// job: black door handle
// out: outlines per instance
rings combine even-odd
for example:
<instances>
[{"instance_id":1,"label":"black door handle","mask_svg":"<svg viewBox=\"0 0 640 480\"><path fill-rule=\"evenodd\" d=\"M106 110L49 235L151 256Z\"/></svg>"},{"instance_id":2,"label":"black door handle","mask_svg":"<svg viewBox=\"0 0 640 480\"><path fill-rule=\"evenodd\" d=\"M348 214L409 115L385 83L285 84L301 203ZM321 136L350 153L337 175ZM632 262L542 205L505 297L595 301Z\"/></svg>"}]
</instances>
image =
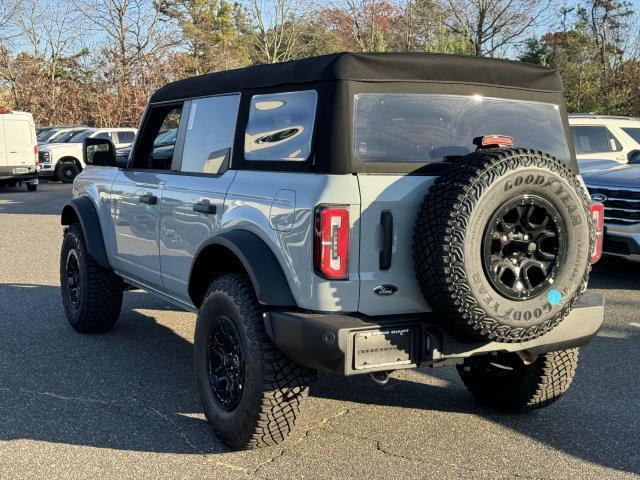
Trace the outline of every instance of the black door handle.
<instances>
[{"instance_id":1,"label":"black door handle","mask_svg":"<svg viewBox=\"0 0 640 480\"><path fill-rule=\"evenodd\" d=\"M156 205L158 201L158 197L152 194L152 193L148 193L139 197L139 202L152 205Z\"/></svg>"},{"instance_id":2,"label":"black door handle","mask_svg":"<svg viewBox=\"0 0 640 480\"><path fill-rule=\"evenodd\" d=\"M379 257L379 266L380 270L388 270L391 268L392 260L393 232L393 217L390 211L384 211L381 213L382 239L382 248Z\"/></svg>"},{"instance_id":3,"label":"black door handle","mask_svg":"<svg viewBox=\"0 0 640 480\"><path fill-rule=\"evenodd\" d=\"M193 211L206 214L215 214L217 210L216 205L212 205L210 202L206 201L202 201L202 202L195 203L193 206Z\"/></svg>"}]
</instances>

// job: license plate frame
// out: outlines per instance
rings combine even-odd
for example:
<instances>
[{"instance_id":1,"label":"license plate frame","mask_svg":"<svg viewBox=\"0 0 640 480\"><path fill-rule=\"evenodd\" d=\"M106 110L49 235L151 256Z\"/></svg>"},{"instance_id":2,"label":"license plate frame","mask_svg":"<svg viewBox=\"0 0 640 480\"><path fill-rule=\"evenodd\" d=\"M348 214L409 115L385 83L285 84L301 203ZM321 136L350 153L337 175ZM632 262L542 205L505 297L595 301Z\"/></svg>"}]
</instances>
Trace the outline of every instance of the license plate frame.
<instances>
[{"instance_id":1,"label":"license plate frame","mask_svg":"<svg viewBox=\"0 0 640 480\"><path fill-rule=\"evenodd\" d=\"M27 174L29 173L29 169L26 167L17 167L13 169L13 173L16 174Z\"/></svg>"},{"instance_id":2,"label":"license plate frame","mask_svg":"<svg viewBox=\"0 0 640 480\"><path fill-rule=\"evenodd\" d=\"M410 365L414 363L414 349L416 334L416 326L401 326L381 329L356 332L353 339L353 365L355 370L361 370L398 367L404 365Z\"/></svg>"}]
</instances>

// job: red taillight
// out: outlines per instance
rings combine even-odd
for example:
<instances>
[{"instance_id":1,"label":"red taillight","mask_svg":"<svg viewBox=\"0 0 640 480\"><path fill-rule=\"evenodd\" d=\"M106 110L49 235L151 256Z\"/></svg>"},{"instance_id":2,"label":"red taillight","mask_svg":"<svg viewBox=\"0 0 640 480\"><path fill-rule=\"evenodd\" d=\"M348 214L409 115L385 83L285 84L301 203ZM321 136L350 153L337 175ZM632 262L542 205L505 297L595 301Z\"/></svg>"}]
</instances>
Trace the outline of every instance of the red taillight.
<instances>
[{"instance_id":1,"label":"red taillight","mask_svg":"<svg viewBox=\"0 0 640 480\"><path fill-rule=\"evenodd\" d=\"M37 168L39 165L38 148L36 144L34 147L34 150L35 164Z\"/></svg>"},{"instance_id":2,"label":"red taillight","mask_svg":"<svg viewBox=\"0 0 640 480\"><path fill-rule=\"evenodd\" d=\"M344 206L321 206L316 209L315 226L314 256L315 268L317 273L328 279L337 280L348 279L349 229L349 208Z\"/></svg>"},{"instance_id":3,"label":"red taillight","mask_svg":"<svg viewBox=\"0 0 640 480\"><path fill-rule=\"evenodd\" d=\"M596 230L596 241L591 256L591 264L598 262L602 255L604 228L604 205L601 203L592 203L589 208L589 212Z\"/></svg>"}]
</instances>

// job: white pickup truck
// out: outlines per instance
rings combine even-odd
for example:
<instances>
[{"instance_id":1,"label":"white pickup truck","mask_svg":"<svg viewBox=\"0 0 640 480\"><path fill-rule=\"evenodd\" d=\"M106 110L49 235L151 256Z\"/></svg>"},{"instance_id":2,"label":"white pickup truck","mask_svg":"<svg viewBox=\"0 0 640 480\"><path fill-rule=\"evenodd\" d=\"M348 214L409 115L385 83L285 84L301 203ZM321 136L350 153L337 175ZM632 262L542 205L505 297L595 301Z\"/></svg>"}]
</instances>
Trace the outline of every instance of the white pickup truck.
<instances>
[{"instance_id":1,"label":"white pickup truck","mask_svg":"<svg viewBox=\"0 0 640 480\"><path fill-rule=\"evenodd\" d=\"M49 176L66 183L71 183L74 179L84 168L84 164L82 160L82 143L85 138L109 139L117 148L130 146L134 141L137 129L133 128L104 128L102 129L87 129L79 133L64 143L51 143L40 146L38 150L40 165L39 174L44 177Z\"/></svg>"}]
</instances>

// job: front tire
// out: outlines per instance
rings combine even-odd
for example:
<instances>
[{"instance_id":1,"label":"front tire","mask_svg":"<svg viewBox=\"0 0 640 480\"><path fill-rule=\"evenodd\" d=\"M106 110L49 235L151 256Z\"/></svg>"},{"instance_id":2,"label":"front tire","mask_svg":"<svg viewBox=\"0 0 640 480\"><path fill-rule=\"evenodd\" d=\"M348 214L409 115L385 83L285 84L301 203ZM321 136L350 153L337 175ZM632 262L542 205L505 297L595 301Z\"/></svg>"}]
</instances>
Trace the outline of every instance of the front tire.
<instances>
[{"instance_id":1,"label":"front tire","mask_svg":"<svg viewBox=\"0 0 640 480\"><path fill-rule=\"evenodd\" d=\"M117 322L121 309L124 289L122 281L112 270L103 268L97 264L87 252L82 231L78 225L72 225L66 229L61 252L60 267L60 277L62 300L67 319L73 328L82 333L98 333L110 331Z\"/></svg>"},{"instance_id":2,"label":"front tire","mask_svg":"<svg viewBox=\"0 0 640 480\"><path fill-rule=\"evenodd\" d=\"M528 366L514 353L501 353L468 358L463 364L457 367L460 376L470 393L479 401L487 406L498 410L512 412L533 410L547 406L559 399L570 387L577 368L579 350L576 348L542 354Z\"/></svg>"},{"instance_id":3,"label":"front tire","mask_svg":"<svg viewBox=\"0 0 640 480\"><path fill-rule=\"evenodd\" d=\"M264 328L262 312L249 279L242 275L231 274L219 277L212 282L206 294L197 319L194 344L194 367L198 388L206 417L220 438L233 449L248 449L275 445L283 441L293 429L302 401L308 394L308 385L314 372L296 364L283 355L270 340Z\"/></svg>"}]
</instances>

